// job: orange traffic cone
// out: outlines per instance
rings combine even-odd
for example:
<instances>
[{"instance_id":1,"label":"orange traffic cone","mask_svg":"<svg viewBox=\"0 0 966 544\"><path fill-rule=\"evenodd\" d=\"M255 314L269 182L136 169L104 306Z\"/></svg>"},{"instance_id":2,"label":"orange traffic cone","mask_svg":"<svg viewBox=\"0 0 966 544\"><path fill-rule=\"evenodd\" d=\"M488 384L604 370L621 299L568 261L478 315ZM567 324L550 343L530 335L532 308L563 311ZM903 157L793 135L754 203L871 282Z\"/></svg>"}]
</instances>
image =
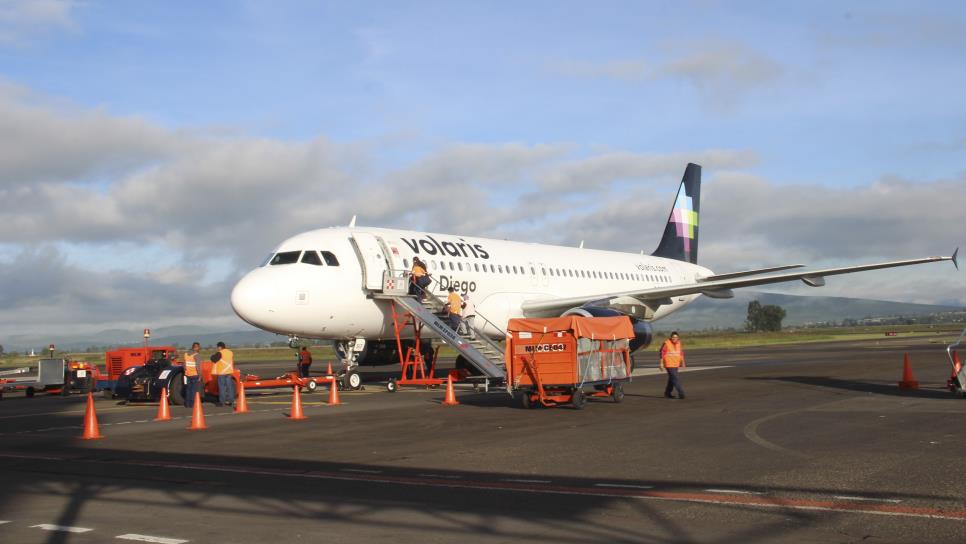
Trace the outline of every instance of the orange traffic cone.
<instances>
[{"instance_id":1,"label":"orange traffic cone","mask_svg":"<svg viewBox=\"0 0 966 544\"><path fill-rule=\"evenodd\" d=\"M962 365L959 359L957 352L952 352L953 358L952 372L951 376L947 381L947 386L950 390L954 390L957 383L958 375L962 367Z\"/></svg>"},{"instance_id":2,"label":"orange traffic cone","mask_svg":"<svg viewBox=\"0 0 966 544\"><path fill-rule=\"evenodd\" d=\"M192 421L188 430L203 430L207 428L203 411L202 406L201 393L196 391L193 408Z\"/></svg>"},{"instance_id":3,"label":"orange traffic cone","mask_svg":"<svg viewBox=\"0 0 966 544\"><path fill-rule=\"evenodd\" d=\"M326 376L331 376L333 375L332 370L332 366L331 362L328 363L327 372Z\"/></svg>"},{"instance_id":4,"label":"orange traffic cone","mask_svg":"<svg viewBox=\"0 0 966 544\"><path fill-rule=\"evenodd\" d=\"M236 405L234 411L236 413L247 413L249 410L247 404L247 400L244 385L240 385Z\"/></svg>"},{"instance_id":5,"label":"orange traffic cone","mask_svg":"<svg viewBox=\"0 0 966 544\"><path fill-rule=\"evenodd\" d=\"M299 386L293 386L293 396L289 419L296 420L303 420L308 418L303 413Z\"/></svg>"},{"instance_id":6,"label":"orange traffic cone","mask_svg":"<svg viewBox=\"0 0 966 544\"><path fill-rule=\"evenodd\" d=\"M337 384L334 378L330 380L329 379L330 387L328 403L329 406L340 405L341 403L339 396Z\"/></svg>"},{"instance_id":7,"label":"orange traffic cone","mask_svg":"<svg viewBox=\"0 0 966 544\"><path fill-rule=\"evenodd\" d=\"M99 428L94 405L93 394L89 392L84 419L84 429L81 439L88 440L100 439L104 437L99 432Z\"/></svg>"},{"instance_id":8,"label":"orange traffic cone","mask_svg":"<svg viewBox=\"0 0 966 544\"><path fill-rule=\"evenodd\" d=\"M901 389L918 389L919 387L918 381L916 381L913 375L908 354L906 353L904 357L903 378L898 384Z\"/></svg>"},{"instance_id":9,"label":"orange traffic cone","mask_svg":"<svg viewBox=\"0 0 966 544\"><path fill-rule=\"evenodd\" d=\"M447 385L445 397L444 401L441 403L444 405L451 406L459 404L455 397L455 393L453 385L452 376L447 374Z\"/></svg>"},{"instance_id":10,"label":"orange traffic cone","mask_svg":"<svg viewBox=\"0 0 966 544\"><path fill-rule=\"evenodd\" d=\"M162 387L161 397L159 402L159 406L157 415L154 421L165 421L171 419L168 396L167 389Z\"/></svg>"}]
</instances>

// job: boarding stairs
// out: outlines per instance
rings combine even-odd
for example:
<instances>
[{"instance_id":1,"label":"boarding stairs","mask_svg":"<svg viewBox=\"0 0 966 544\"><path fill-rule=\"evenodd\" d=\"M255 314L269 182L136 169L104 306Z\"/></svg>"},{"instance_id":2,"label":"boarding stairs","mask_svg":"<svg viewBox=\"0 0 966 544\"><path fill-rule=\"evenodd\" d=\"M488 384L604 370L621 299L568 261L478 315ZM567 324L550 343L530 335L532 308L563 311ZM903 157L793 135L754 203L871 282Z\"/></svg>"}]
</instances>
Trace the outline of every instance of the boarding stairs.
<instances>
[{"instance_id":1,"label":"boarding stairs","mask_svg":"<svg viewBox=\"0 0 966 544\"><path fill-rule=\"evenodd\" d=\"M446 318L446 301L436 296L429 290L424 291L422 301L415 295L409 293L409 277L405 274L391 274L387 271L382 290L370 290L373 298L392 301L402 307L424 326L433 331L441 340L455 349L466 361L480 372L486 379L500 381L505 379L505 370L503 350L501 345L480 332L480 327L475 324L472 331L467 330L469 326L465 321L461 327L462 331L454 331ZM478 314L476 320L491 324Z\"/></svg>"}]
</instances>

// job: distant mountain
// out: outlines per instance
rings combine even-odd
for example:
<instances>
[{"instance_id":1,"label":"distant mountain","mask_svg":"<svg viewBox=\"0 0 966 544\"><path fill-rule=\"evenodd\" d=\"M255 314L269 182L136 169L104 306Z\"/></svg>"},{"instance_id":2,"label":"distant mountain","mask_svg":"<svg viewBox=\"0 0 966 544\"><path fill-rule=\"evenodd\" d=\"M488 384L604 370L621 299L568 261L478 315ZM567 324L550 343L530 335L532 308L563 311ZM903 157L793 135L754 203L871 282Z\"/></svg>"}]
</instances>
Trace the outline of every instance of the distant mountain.
<instances>
[{"instance_id":1,"label":"distant mountain","mask_svg":"<svg viewBox=\"0 0 966 544\"><path fill-rule=\"evenodd\" d=\"M750 291L737 291L734 299L718 300L702 297L685 309L655 323L655 328L661 331L743 328L747 313L747 305L752 300L784 307L787 315L783 323L787 326L799 326L810 322L841 321L847 318L858 319L901 315L914 316L966 310L959 306L945 306L835 297L785 295ZM253 329L224 331L203 326L174 326L152 329L151 343L157 345L174 344L186 347L196 340L204 346L211 346L220 340L234 346L261 345L287 340L285 336ZM0 343L7 351L42 350L52 342L61 350L78 351L91 346L112 346L137 345L143 342L142 329L123 330L111 329L88 335L52 335L48 337L22 335L0 339Z\"/></svg>"},{"instance_id":2,"label":"distant mountain","mask_svg":"<svg viewBox=\"0 0 966 544\"><path fill-rule=\"evenodd\" d=\"M837 297L787 295L750 291L736 291L734 299L718 300L702 297L684 309L666 318L655 322L655 328L664 331L675 329L684 330L704 330L716 328L743 328L747 315L748 302L757 300L764 305L778 305L786 310L785 326L799 326L809 323L834 321L839 323L844 319L861 319L869 317L904 316L914 316L966 310L963 306L947 306Z\"/></svg>"},{"instance_id":3,"label":"distant mountain","mask_svg":"<svg viewBox=\"0 0 966 544\"><path fill-rule=\"evenodd\" d=\"M92 346L129 346L138 345L143 342L143 329L121 330L117 328L86 335L54 335L41 337L37 335L20 335L0 339L0 343L6 351L23 351L33 349L39 352L51 343L56 345L58 350L73 351L80 351ZM255 329L247 330L223 331L211 327L183 325L151 329L150 343L156 345L172 345L189 346L193 341L198 341L204 346L210 346L222 340L230 345L253 345L284 341L286 337Z\"/></svg>"}]
</instances>

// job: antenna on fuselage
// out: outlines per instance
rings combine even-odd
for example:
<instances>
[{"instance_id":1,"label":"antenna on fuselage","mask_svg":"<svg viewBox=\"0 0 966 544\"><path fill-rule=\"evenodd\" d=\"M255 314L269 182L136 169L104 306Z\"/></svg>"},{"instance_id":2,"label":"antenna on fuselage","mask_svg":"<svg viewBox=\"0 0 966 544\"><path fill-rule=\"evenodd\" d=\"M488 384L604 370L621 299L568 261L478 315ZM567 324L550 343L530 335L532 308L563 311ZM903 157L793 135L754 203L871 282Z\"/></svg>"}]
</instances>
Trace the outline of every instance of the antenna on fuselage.
<instances>
[{"instance_id":1,"label":"antenna on fuselage","mask_svg":"<svg viewBox=\"0 0 966 544\"><path fill-rule=\"evenodd\" d=\"M579 246L580 249L583 249L584 247L584 240L581 240Z\"/></svg>"},{"instance_id":2,"label":"antenna on fuselage","mask_svg":"<svg viewBox=\"0 0 966 544\"><path fill-rule=\"evenodd\" d=\"M353 215L349 223L348 227L351 228L355 227L356 221L356 215Z\"/></svg>"}]
</instances>

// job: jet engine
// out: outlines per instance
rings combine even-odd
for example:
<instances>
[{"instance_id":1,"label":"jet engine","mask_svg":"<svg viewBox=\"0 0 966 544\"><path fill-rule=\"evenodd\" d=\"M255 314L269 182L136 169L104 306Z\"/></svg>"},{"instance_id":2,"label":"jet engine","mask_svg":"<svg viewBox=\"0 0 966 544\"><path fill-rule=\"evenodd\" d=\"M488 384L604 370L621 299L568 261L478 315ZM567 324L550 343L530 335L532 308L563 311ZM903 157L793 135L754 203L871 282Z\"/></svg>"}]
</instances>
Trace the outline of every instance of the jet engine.
<instances>
[{"instance_id":1,"label":"jet engine","mask_svg":"<svg viewBox=\"0 0 966 544\"><path fill-rule=\"evenodd\" d=\"M363 350L354 353L356 358L355 363L362 366L374 366L398 364L401 359L395 339L388 341L366 341ZM433 354L432 341L423 340L420 347L426 364L430 364ZM341 360L346 360L346 344L338 341L334 343L337 357ZM405 339L401 341L404 356L407 350L416 344L413 340Z\"/></svg>"},{"instance_id":2,"label":"jet engine","mask_svg":"<svg viewBox=\"0 0 966 544\"><path fill-rule=\"evenodd\" d=\"M653 338L653 330L651 326L648 322L627 315L614 309L590 306L569 309L562 316L573 315L579 315L585 317L616 317L625 316L630 317L635 336L629 343L629 347L632 352L650 345Z\"/></svg>"}]
</instances>

